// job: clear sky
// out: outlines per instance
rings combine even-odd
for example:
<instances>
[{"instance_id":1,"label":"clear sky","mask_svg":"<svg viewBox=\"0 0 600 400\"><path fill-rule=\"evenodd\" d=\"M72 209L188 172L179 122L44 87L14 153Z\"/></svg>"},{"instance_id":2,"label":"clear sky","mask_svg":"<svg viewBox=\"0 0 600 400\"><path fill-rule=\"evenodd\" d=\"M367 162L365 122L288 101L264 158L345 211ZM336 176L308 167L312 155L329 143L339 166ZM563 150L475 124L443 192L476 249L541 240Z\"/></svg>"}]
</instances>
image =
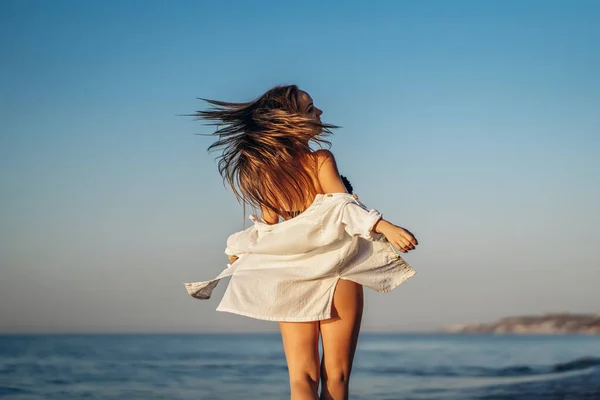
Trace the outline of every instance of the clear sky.
<instances>
[{"instance_id":1,"label":"clear sky","mask_svg":"<svg viewBox=\"0 0 600 400\"><path fill-rule=\"evenodd\" d=\"M452 323L488 321L507 315L549 312L600 312L600 75L600 1L402 1L306 2L254 1L49 1L3 0L0 11L0 331L177 331L275 331L277 325L214 311L225 287L223 281L211 301L189 298L182 283L211 279L225 267L224 245L228 234L243 228L242 210L231 193L223 186L212 154L206 152L211 138L195 135L212 131L191 118L179 116L205 107L196 97L248 101L276 84L298 83L324 112L322 120L342 126L330 140L340 168L367 206L379 209L388 219L413 231L421 243L417 251L404 256L419 274L392 292L384 295L367 291L364 330L425 330Z\"/></svg>"}]
</instances>

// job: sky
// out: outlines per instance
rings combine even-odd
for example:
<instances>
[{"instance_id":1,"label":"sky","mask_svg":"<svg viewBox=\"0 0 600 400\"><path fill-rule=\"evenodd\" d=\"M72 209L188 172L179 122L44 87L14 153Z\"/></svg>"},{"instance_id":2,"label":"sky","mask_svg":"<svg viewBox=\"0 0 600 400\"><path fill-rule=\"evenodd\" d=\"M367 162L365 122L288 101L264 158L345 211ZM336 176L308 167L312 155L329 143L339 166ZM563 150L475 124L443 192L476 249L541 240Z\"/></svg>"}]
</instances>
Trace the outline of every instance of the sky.
<instances>
[{"instance_id":1,"label":"sky","mask_svg":"<svg viewBox=\"0 0 600 400\"><path fill-rule=\"evenodd\" d=\"M0 6L0 332L215 332L276 331L277 324L214 311L227 284L222 281L210 301L191 299L182 283L211 279L226 267L225 239L245 226L242 208L221 181L213 153L207 153L212 128L185 116L205 107L198 97L230 101L249 101L275 85L295 83L311 94L325 121L341 126L330 139L338 165L366 206L380 210L385 218L412 231L420 242L417 250L404 256L418 274L387 295L366 290L364 331L425 331L456 323L487 322L506 316L555 312L600 313L600 233L600 11L599 1L351 1L347 2L205 1L58 1L4 0Z\"/></svg>"}]
</instances>

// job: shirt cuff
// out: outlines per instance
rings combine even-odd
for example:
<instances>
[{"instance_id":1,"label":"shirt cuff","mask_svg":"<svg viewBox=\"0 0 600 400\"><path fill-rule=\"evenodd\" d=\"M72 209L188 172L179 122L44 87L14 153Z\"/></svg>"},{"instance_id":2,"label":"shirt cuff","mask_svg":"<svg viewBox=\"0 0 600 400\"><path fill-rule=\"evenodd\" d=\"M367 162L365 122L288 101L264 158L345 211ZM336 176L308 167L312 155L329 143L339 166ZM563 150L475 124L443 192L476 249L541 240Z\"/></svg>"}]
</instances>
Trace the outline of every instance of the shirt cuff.
<instances>
[{"instance_id":1,"label":"shirt cuff","mask_svg":"<svg viewBox=\"0 0 600 400\"><path fill-rule=\"evenodd\" d=\"M353 236L359 236L368 240L376 240L380 235L373 232L375 224L382 218L382 214L378 211L374 209L368 209L361 203L357 202L349 203L342 209L342 222L347 233Z\"/></svg>"}]
</instances>

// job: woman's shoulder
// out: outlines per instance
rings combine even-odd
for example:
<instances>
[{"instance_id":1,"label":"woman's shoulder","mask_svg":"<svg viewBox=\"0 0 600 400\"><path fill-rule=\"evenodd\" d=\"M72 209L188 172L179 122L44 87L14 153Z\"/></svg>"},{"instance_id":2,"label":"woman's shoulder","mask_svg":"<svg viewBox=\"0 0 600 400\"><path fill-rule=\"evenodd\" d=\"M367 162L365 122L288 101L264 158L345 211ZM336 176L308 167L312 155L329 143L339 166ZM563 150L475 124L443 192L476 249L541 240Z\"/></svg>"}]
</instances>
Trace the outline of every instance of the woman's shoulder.
<instances>
[{"instance_id":1,"label":"woman's shoulder","mask_svg":"<svg viewBox=\"0 0 600 400\"><path fill-rule=\"evenodd\" d=\"M316 159L316 174L322 193L329 193L348 192L349 190L340 177L336 161L333 154L330 150L320 149L314 152Z\"/></svg>"},{"instance_id":2,"label":"woman's shoulder","mask_svg":"<svg viewBox=\"0 0 600 400\"><path fill-rule=\"evenodd\" d=\"M332 163L335 165L335 158L333 154L330 150L326 149L319 149L312 152L312 156L314 157L317 162L317 170L320 170L321 166L327 162Z\"/></svg>"},{"instance_id":3,"label":"woman's shoulder","mask_svg":"<svg viewBox=\"0 0 600 400\"><path fill-rule=\"evenodd\" d=\"M328 158L333 158L334 156L332 152L328 149L318 149L314 151L313 150L312 155L318 159L320 159L324 160Z\"/></svg>"}]
</instances>

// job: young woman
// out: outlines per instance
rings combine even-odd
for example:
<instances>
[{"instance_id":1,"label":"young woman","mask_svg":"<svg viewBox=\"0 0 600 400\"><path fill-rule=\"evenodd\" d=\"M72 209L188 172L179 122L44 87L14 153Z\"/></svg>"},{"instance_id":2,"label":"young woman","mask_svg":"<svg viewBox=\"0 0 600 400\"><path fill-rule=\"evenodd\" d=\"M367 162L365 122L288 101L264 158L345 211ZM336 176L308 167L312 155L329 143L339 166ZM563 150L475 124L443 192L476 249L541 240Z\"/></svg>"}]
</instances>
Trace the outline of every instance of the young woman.
<instances>
[{"instance_id":1,"label":"young woman","mask_svg":"<svg viewBox=\"0 0 600 400\"><path fill-rule=\"evenodd\" d=\"M390 246L404 253L414 249L418 242L410 232L385 220L378 211L366 208L356 197L347 193L348 181L344 182L339 174L333 154L327 150L311 150L310 143L328 143L324 138L335 126L321 123L322 111L315 106L309 94L292 85L274 87L252 102L236 103L206 100L213 108L196 113L199 118L211 121L220 128L213 134L219 138L208 150L222 150L219 162L219 172L228 183L239 200L262 212L261 220L251 215L254 226L229 236L226 252L231 263L215 280L186 284L188 292L196 298L207 299L220 279L231 276L227 290L217 310L279 322L289 373L292 400L311 399L347 399L349 379L358 338L363 310L363 284L380 292L389 291L413 275L414 271ZM320 360L318 346L319 338L322 342L323 356Z\"/></svg>"}]
</instances>

